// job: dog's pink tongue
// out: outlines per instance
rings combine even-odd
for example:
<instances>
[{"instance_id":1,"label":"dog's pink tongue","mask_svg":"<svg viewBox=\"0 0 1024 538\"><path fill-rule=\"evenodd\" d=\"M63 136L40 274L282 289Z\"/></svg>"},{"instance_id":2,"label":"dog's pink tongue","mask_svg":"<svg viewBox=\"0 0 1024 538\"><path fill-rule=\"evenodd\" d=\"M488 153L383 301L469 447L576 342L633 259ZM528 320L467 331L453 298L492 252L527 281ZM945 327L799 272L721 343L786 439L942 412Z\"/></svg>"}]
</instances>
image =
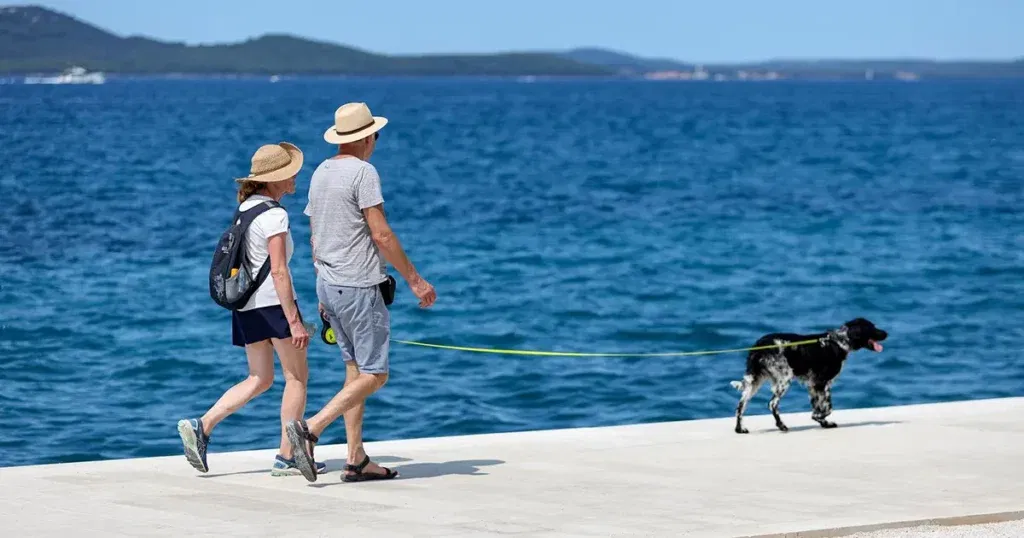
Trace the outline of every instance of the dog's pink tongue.
<instances>
[{"instance_id":1,"label":"dog's pink tongue","mask_svg":"<svg viewBox=\"0 0 1024 538\"><path fill-rule=\"evenodd\" d=\"M879 343L873 340L869 340L869 342L875 352L880 352L883 350L883 346Z\"/></svg>"}]
</instances>

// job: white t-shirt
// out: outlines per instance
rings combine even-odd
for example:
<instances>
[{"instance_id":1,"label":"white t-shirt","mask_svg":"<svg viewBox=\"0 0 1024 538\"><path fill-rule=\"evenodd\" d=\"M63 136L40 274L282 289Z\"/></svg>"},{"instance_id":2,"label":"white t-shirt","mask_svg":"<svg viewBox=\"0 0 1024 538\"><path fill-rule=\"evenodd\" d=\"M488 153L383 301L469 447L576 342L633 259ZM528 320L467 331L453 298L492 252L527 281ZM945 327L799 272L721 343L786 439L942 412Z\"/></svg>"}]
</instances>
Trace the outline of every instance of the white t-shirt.
<instances>
[{"instance_id":1,"label":"white t-shirt","mask_svg":"<svg viewBox=\"0 0 1024 538\"><path fill-rule=\"evenodd\" d=\"M286 257L288 264L289 278L292 282L292 292L297 301L297 294L294 288L294 281L291 277L290 268L290 262L294 248L293 240L290 232L288 212L281 208L272 208L265 211L254 219L247 231L246 236L248 254L251 264L249 268L252 275L255 277L269 255L268 248L269 237L281 233L285 233ZM239 310L244 311L281 304L272 277L269 273L267 277L245 305ZM244 211L272 198L257 194L251 196L239 205L239 209Z\"/></svg>"}]
</instances>

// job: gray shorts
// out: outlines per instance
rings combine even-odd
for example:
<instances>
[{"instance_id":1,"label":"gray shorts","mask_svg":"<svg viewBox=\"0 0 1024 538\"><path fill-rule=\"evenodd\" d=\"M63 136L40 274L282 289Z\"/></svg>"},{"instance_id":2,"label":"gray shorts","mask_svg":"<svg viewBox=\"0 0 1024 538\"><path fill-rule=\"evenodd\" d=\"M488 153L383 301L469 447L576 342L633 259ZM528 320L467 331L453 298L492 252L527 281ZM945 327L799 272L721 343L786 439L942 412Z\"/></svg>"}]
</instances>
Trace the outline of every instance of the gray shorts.
<instances>
[{"instance_id":1,"label":"gray shorts","mask_svg":"<svg viewBox=\"0 0 1024 538\"><path fill-rule=\"evenodd\" d=\"M317 278L317 295L320 302L324 305L326 316L335 332L343 360L347 362L354 361L361 373L376 374L389 373L390 314L378 287L357 287L337 286L326 283L322 278Z\"/></svg>"}]
</instances>

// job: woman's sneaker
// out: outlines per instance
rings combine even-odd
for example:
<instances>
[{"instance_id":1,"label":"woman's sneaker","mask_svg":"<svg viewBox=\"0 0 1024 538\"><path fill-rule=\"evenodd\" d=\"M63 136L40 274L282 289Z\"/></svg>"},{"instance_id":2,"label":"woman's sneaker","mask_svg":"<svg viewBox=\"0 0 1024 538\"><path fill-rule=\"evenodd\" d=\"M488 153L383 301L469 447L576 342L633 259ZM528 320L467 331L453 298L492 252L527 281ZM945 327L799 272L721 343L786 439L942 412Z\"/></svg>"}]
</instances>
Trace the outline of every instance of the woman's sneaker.
<instances>
[{"instance_id":1,"label":"woman's sneaker","mask_svg":"<svg viewBox=\"0 0 1024 538\"><path fill-rule=\"evenodd\" d=\"M188 419L186 420L180 420L177 424L178 432L183 444L185 456L188 462L197 470L201 472L208 472L207 457L207 446L209 438L204 431L201 419Z\"/></svg>"},{"instance_id":2,"label":"woman's sneaker","mask_svg":"<svg viewBox=\"0 0 1024 538\"><path fill-rule=\"evenodd\" d=\"M294 459L285 459L279 453L275 457L275 461L271 471L272 476L289 476L300 475L301 471L296 467ZM316 462L317 472L322 473L326 472L326 465L321 462Z\"/></svg>"}]
</instances>

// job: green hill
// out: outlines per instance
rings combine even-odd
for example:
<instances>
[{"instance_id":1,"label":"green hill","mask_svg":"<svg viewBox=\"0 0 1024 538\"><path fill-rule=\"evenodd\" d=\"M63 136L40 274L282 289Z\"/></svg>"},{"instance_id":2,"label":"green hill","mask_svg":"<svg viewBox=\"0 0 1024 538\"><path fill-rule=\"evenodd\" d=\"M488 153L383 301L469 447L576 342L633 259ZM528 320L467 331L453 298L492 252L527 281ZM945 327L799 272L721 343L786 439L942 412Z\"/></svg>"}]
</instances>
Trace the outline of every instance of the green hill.
<instances>
[{"instance_id":1,"label":"green hill","mask_svg":"<svg viewBox=\"0 0 1024 538\"><path fill-rule=\"evenodd\" d=\"M694 69L694 65L674 60L661 58L645 58L621 52L598 48L578 48L562 53L564 57L583 63L603 66L614 70L618 73L625 75L634 75L660 71L690 71Z\"/></svg>"},{"instance_id":2,"label":"green hill","mask_svg":"<svg viewBox=\"0 0 1024 538\"><path fill-rule=\"evenodd\" d=\"M394 56L377 54L346 46L285 35L266 35L239 43L195 46L134 36L119 36L62 13L36 6L0 6L0 73L57 72L77 64L93 71L133 74L177 73L203 74L226 73L279 74L422 75L603 75L612 72L603 66L583 63L551 53L522 53L459 55Z\"/></svg>"}]
</instances>

